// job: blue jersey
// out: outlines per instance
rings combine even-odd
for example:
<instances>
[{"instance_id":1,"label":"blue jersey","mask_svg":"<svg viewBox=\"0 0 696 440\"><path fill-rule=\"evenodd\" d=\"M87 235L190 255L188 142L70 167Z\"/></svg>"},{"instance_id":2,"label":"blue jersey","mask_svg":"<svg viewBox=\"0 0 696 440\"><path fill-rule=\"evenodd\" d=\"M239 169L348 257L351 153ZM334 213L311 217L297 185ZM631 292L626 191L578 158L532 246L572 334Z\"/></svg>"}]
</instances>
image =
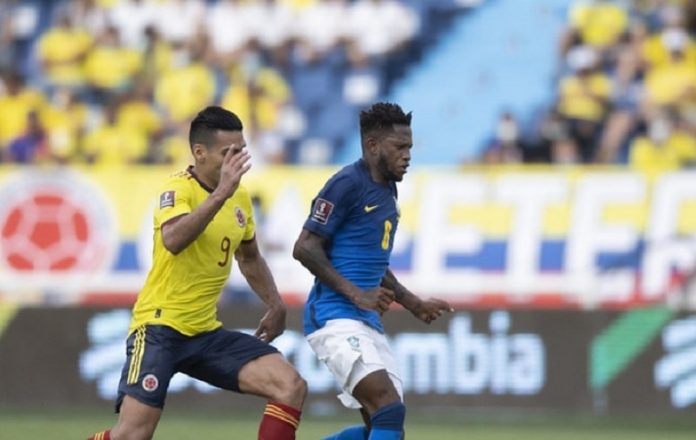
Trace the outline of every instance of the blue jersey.
<instances>
[{"instance_id":1,"label":"blue jersey","mask_svg":"<svg viewBox=\"0 0 696 440\"><path fill-rule=\"evenodd\" d=\"M396 186L394 182L380 184L373 181L362 159L345 167L329 179L312 203L311 212L303 228L327 239L326 253L334 268L344 277L363 290L379 286L388 266L399 217ZM328 320L345 318L363 321L380 332L384 332L378 312L360 309L348 298L315 279L304 310L304 333L309 334L322 327Z\"/></svg>"}]
</instances>

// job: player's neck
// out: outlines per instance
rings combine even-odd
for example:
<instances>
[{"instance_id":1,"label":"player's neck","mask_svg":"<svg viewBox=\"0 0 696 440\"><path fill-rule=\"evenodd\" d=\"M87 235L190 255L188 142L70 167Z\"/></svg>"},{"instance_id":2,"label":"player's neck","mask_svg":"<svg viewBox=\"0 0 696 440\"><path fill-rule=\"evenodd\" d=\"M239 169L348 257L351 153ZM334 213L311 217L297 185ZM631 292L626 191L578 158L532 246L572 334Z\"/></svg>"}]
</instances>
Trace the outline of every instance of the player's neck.
<instances>
[{"instance_id":1,"label":"player's neck","mask_svg":"<svg viewBox=\"0 0 696 440\"><path fill-rule=\"evenodd\" d=\"M364 159L363 160L366 168L370 176L372 181L378 184L382 185L386 185L388 182L388 178L382 173L377 165L370 162Z\"/></svg>"},{"instance_id":2,"label":"player's neck","mask_svg":"<svg viewBox=\"0 0 696 440\"><path fill-rule=\"evenodd\" d=\"M190 168L190 172L194 177L206 190L210 191L214 190L217 186L218 182L214 179L207 176L198 166L194 165Z\"/></svg>"}]
</instances>

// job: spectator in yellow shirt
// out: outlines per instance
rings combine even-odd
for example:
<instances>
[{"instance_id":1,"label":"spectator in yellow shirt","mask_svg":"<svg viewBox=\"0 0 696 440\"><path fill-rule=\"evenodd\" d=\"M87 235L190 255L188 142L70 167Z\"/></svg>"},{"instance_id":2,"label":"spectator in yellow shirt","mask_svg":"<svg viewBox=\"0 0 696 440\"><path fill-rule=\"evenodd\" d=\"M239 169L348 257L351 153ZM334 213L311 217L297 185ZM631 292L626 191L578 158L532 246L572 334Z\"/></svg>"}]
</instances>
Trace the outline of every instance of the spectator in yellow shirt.
<instances>
[{"instance_id":1,"label":"spectator in yellow shirt","mask_svg":"<svg viewBox=\"0 0 696 440\"><path fill-rule=\"evenodd\" d=\"M42 35L38 43L38 56L50 85L78 87L84 85L84 78L83 61L93 43L93 38L86 30L74 26L70 16L63 14L58 20L58 24Z\"/></svg>"},{"instance_id":2,"label":"spectator in yellow shirt","mask_svg":"<svg viewBox=\"0 0 696 440\"><path fill-rule=\"evenodd\" d=\"M674 122L664 115L659 115L649 122L648 135L637 137L630 146L629 162L632 167L643 171L652 171L675 170L688 165L693 165L696 160L696 139L684 130L678 127L673 128Z\"/></svg>"},{"instance_id":3,"label":"spectator in yellow shirt","mask_svg":"<svg viewBox=\"0 0 696 440\"><path fill-rule=\"evenodd\" d=\"M660 32L651 35L641 44L641 55L643 60L649 68L659 67L670 63L672 58L671 53L671 49L675 46L683 45L684 60L693 65L696 65L696 44L683 27L681 20L675 23L670 25Z\"/></svg>"},{"instance_id":4,"label":"spectator in yellow shirt","mask_svg":"<svg viewBox=\"0 0 696 440\"><path fill-rule=\"evenodd\" d=\"M141 132L151 139L156 139L163 128L163 123L161 117L152 104L151 91L147 83L141 78L136 78L133 89L126 95L119 108L117 116L117 124L130 127Z\"/></svg>"},{"instance_id":5,"label":"spectator in yellow shirt","mask_svg":"<svg viewBox=\"0 0 696 440\"><path fill-rule=\"evenodd\" d=\"M99 38L97 43L88 54L85 63L85 75L89 86L100 92L112 92L123 91L132 85L133 78L142 66L142 54L137 50L125 47L120 44L120 39L117 28L109 26Z\"/></svg>"},{"instance_id":6,"label":"spectator in yellow shirt","mask_svg":"<svg viewBox=\"0 0 696 440\"><path fill-rule=\"evenodd\" d=\"M663 43L669 52L670 56L668 61L650 70L645 78L646 96L646 110L651 111L657 107L672 106L686 106L696 104L696 64L687 58L687 53L689 38L687 34L682 30L673 29L662 37Z\"/></svg>"},{"instance_id":7,"label":"spectator in yellow shirt","mask_svg":"<svg viewBox=\"0 0 696 440\"><path fill-rule=\"evenodd\" d=\"M55 91L50 104L45 107L41 114L41 120L46 132L47 154L53 161L64 164L76 160L79 152L79 142L83 135L88 116L88 107L83 103L78 101L74 92L67 88L62 88Z\"/></svg>"},{"instance_id":8,"label":"spectator in yellow shirt","mask_svg":"<svg viewBox=\"0 0 696 440\"><path fill-rule=\"evenodd\" d=\"M0 93L0 151L4 150L10 141L21 135L27 130L28 113L40 111L45 104L45 98L43 94L37 90L25 87L24 77L16 72L10 72L5 79L5 94Z\"/></svg>"},{"instance_id":9,"label":"spectator in yellow shirt","mask_svg":"<svg viewBox=\"0 0 696 440\"><path fill-rule=\"evenodd\" d=\"M568 126L570 137L575 140L580 149L580 156L584 162L590 162L594 160L597 139L600 133L603 121L608 111L609 100L612 90L609 77L597 68L598 59L596 51L588 46L579 46L568 53L568 64L576 72L562 79L559 86L558 109L561 116Z\"/></svg>"},{"instance_id":10,"label":"spectator in yellow shirt","mask_svg":"<svg viewBox=\"0 0 696 440\"><path fill-rule=\"evenodd\" d=\"M617 43L626 30L628 23L628 15L626 10L621 6L609 0L578 1L569 11L569 28L562 40L563 54L575 43L579 43L591 46L601 53Z\"/></svg>"},{"instance_id":11,"label":"spectator in yellow shirt","mask_svg":"<svg viewBox=\"0 0 696 440\"><path fill-rule=\"evenodd\" d=\"M190 51L186 46L179 43L172 56L175 61L176 67L164 74L155 89L155 102L161 106L168 118L175 122L179 122L192 119L199 110L214 100L215 88L215 78L211 69L204 61L204 48L198 48Z\"/></svg>"},{"instance_id":12,"label":"spectator in yellow shirt","mask_svg":"<svg viewBox=\"0 0 696 440\"><path fill-rule=\"evenodd\" d=\"M118 105L110 104L105 108L105 119L103 124L91 132L85 137L83 145L83 152L88 163L104 166L119 166L144 162L148 152L147 138L141 131L136 128L117 124Z\"/></svg>"},{"instance_id":13,"label":"spectator in yellow shirt","mask_svg":"<svg viewBox=\"0 0 696 440\"><path fill-rule=\"evenodd\" d=\"M262 130L271 130L277 127L280 110L289 100L291 95L289 86L281 74L271 67L263 66L252 72L245 72L240 69L233 69L230 73L229 86L222 97L222 107L236 109L236 114L243 120L249 121L249 131Z\"/></svg>"}]
</instances>

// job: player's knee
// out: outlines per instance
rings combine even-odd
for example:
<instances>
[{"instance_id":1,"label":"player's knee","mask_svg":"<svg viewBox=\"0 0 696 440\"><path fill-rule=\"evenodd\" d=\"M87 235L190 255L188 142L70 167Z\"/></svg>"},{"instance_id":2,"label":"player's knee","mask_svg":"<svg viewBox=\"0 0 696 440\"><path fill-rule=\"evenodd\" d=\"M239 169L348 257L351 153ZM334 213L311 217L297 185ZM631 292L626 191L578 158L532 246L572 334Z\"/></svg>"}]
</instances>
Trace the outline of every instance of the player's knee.
<instances>
[{"instance_id":1,"label":"player's knee","mask_svg":"<svg viewBox=\"0 0 696 440\"><path fill-rule=\"evenodd\" d=\"M367 408L371 413L385 406L397 403L401 403L401 398L395 388L391 386L381 386L372 389L370 393L366 396L364 398Z\"/></svg>"},{"instance_id":2,"label":"player's knee","mask_svg":"<svg viewBox=\"0 0 696 440\"><path fill-rule=\"evenodd\" d=\"M292 372L283 377L278 391L278 395L273 398L281 403L285 403L297 408L301 407L307 394L307 383L296 371L292 370Z\"/></svg>"}]
</instances>

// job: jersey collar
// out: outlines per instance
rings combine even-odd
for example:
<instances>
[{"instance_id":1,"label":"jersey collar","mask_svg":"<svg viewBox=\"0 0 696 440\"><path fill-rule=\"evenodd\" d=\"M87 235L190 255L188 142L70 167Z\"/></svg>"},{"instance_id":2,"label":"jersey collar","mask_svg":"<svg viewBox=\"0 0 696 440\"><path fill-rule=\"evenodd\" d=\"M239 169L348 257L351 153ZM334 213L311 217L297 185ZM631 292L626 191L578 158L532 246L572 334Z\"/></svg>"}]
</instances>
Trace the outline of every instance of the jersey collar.
<instances>
[{"instance_id":1,"label":"jersey collar","mask_svg":"<svg viewBox=\"0 0 696 440\"><path fill-rule=\"evenodd\" d=\"M207 191L207 192L212 193L214 189L205 184L198 176L195 172L193 168L193 165L189 165L188 169L187 167L187 172L196 180L201 187Z\"/></svg>"}]
</instances>

